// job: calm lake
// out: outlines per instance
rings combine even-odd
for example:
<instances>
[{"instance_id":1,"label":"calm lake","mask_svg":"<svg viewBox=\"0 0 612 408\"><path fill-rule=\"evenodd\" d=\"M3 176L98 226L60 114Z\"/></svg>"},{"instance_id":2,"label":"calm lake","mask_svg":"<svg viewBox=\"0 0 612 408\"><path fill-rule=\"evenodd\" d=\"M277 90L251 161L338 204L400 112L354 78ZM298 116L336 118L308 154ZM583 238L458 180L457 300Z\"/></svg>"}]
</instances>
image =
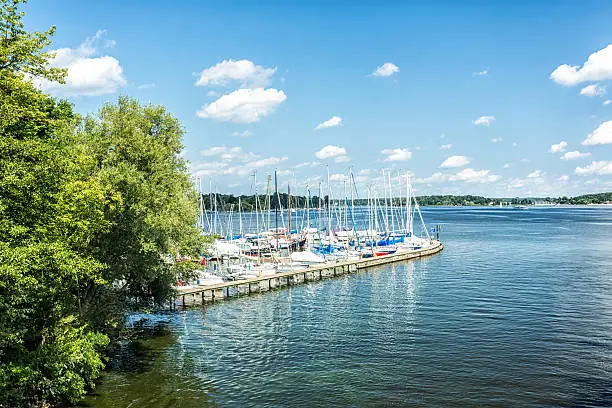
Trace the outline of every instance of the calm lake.
<instances>
[{"instance_id":1,"label":"calm lake","mask_svg":"<svg viewBox=\"0 0 612 408\"><path fill-rule=\"evenodd\" d=\"M313 407L317 406L336 407L414 406L419 407L596 407L612 407L612 207L556 208L495 209L491 208L423 208L424 220L430 225L441 224L445 251L426 259L377 268L338 278L169 314L149 316L153 321L167 321L173 334L149 341L152 352L144 370L110 371L84 405L94 407Z\"/></svg>"}]
</instances>

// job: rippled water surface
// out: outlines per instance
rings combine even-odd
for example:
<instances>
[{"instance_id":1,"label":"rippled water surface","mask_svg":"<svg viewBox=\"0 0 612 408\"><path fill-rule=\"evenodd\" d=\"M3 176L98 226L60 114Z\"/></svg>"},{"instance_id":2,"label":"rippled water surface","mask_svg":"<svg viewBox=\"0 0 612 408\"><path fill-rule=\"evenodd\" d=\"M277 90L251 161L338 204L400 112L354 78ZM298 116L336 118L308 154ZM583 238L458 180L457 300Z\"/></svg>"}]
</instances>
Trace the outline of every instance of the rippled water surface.
<instances>
[{"instance_id":1,"label":"rippled water surface","mask_svg":"<svg viewBox=\"0 0 612 408\"><path fill-rule=\"evenodd\" d=\"M86 405L98 407L184 407L225 406L293 407L330 406L507 407L512 406L555 407L612 406L612 208L531 208L527 210L472 208L424 208L426 223L441 224L445 251L430 258L381 267L338 278L183 311L153 318L168 321L174 334L150 342L155 352L146 370L135 372L109 372Z\"/></svg>"}]
</instances>

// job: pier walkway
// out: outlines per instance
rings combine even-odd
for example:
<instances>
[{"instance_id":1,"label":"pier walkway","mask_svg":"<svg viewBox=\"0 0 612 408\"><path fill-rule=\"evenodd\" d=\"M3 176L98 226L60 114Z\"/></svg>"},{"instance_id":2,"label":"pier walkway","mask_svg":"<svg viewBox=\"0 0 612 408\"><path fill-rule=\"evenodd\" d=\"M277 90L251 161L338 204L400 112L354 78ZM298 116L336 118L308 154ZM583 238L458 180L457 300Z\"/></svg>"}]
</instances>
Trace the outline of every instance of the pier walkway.
<instances>
[{"instance_id":1,"label":"pier walkway","mask_svg":"<svg viewBox=\"0 0 612 408\"><path fill-rule=\"evenodd\" d=\"M273 289L315 281L356 272L370 267L433 255L443 250L443 244L438 241L433 241L433 245L419 250L398 253L376 257L326 263L321 265L306 267L295 271L283 272L272 275L236 281L230 281L212 285L203 285L182 289L178 287L178 296L183 306L202 304L224 300L238 296L269 291Z\"/></svg>"}]
</instances>

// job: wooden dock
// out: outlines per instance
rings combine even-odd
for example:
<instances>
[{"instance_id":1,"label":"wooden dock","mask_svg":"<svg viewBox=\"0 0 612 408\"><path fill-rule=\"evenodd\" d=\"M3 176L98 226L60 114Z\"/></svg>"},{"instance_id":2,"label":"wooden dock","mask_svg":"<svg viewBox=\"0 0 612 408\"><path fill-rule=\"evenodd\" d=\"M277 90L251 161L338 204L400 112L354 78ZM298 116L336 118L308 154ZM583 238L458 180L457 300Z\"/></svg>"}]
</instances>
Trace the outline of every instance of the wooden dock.
<instances>
[{"instance_id":1,"label":"wooden dock","mask_svg":"<svg viewBox=\"0 0 612 408\"><path fill-rule=\"evenodd\" d=\"M316 281L359 271L370 267L399 262L432 255L442 251L444 245L438 241L433 241L433 246L414 251L398 253L376 257L342 261L307 267L303 269L243 280L225 282L218 284L178 289L178 296L183 306L195 305L226 300L238 296L264 292L278 288Z\"/></svg>"}]
</instances>

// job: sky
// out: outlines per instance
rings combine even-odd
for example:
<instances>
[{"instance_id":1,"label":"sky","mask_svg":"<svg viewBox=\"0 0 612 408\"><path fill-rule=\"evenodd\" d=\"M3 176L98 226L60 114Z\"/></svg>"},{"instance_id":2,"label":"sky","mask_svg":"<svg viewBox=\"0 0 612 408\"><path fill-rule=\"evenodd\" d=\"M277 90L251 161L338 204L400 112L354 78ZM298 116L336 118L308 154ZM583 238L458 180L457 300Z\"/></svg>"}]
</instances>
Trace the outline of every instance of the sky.
<instances>
[{"instance_id":1,"label":"sky","mask_svg":"<svg viewBox=\"0 0 612 408\"><path fill-rule=\"evenodd\" d=\"M69 68L65 86L37 80L36 85L52 95L71 100L79 112L90 113L126 94L143 103L163 104L185 125L184 152L192 174L200 177L205 188L224 193L253 193L255 171L258 191L265 190L266 177L276 171L283 190L289 182L296 194L304 194L308 184L314 195L329 171L335 196L342 196L347 174L352 171L361 197L371 188L382 194L383 170L396 196L401 193L405 175L409 174L417 194L476 194L494 197L556 196L612 191L612 1L309 1L114 1L30 0L24 8L27 29L43 30L54 24L57 29L51 49L56 51L52 65Z\"/></svg>"}]
</instances>

